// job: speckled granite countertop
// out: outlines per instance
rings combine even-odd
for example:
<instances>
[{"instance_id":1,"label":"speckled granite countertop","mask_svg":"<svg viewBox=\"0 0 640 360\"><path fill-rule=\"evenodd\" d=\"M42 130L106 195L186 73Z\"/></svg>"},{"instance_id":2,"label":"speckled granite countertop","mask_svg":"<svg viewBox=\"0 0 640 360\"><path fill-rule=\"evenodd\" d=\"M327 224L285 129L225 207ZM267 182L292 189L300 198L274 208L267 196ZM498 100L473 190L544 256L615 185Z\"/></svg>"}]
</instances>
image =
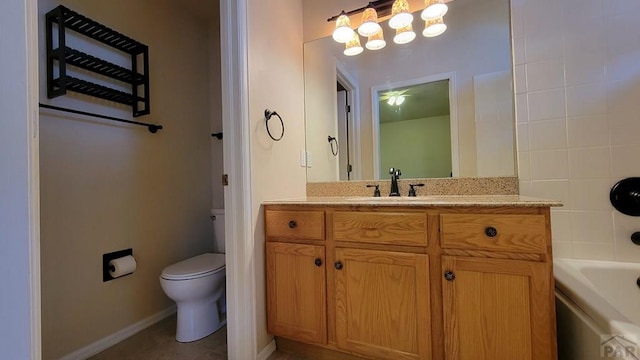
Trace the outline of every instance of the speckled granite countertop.
<instances>
[{"instance_id":1,"label":"speckled granite countertop","mask_svg":"<svg viewBox=\"0 0 640 360\"><path fill-rule=\"evenodd\" d=\"M436 196L400 197L382 197L352 196L326 197L306 197L286 199L270 200L266 200L261 203L264 205L305 205L350 206L416 206L459 207L489 206L512 207L549 207L562 206L561 202L555 200L543 199L525 196L515 195L434 195Z\"/></svg>"}]
</instances>

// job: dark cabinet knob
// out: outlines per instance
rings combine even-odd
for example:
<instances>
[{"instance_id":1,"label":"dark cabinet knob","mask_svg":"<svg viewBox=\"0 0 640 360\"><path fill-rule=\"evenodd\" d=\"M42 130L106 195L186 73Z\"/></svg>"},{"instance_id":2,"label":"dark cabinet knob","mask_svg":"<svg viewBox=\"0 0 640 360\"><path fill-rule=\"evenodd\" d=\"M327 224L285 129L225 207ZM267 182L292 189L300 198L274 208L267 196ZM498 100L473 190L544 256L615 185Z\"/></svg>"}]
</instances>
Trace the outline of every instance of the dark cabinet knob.
<instances>
[{"instance_id":1,"label":"dark cabinet knob","mask_svg":"<svg viewBox=\"0 0 640 360\"><path fill-rule=\"evenodd\" d=\"M334 265L335 269L340 270L343 268L343 264L339 261L336 261Z\"/></svg>"},{"instance_id":2,"label":"dark cabinet knob","mask_svg":"<svg viewBox=\"0 0 640 360\"><path fill-rule=\"evenodd\" d=\"M490 237L494 237L497 236L497 232L498 233L496 228L490 226L486 228L485 227L485 232L486 236Z\"/></svg>"},{"instance_id":3,"label":"dark cabinet knob","mask_svg":"<svg viewBox=\"0 0 640 360\"><path fill-rule=\"evenodd\" d=\"M446 271L444 274L445 279L448 281L452 281L454 280L456 276L455 275L452 271Z\"/></svg>"},{"instance_id":4,"label":"dark cabinet knob","mask_svg":"<svg viewBox=\"0 0 640 360\"><path fill-rule=\"evenodd\" d=\"M293 229L297 227L297 222L294 220L290 220L288 224L289 228Z\"/></svg>"},{"instance_id":5,"label":"dark cabinet knob","mask_svg":"<svg viewBox=\"0 0 640 360\"><path fill-rule=\"evenodd\" d=\"M316 258L314 262L317 267L320 267L322 264L322 259L318 258Z\"/></svg>"},{"instance_id":6,"label":"dark cabinet knob","mask_svg":"<svg viewBox=\"0 0 640 360\"><path fill-rule=\"evenodd\" d=\"M631 236L631 241L636 245L640 245L640 232L634 232Z\"/></svg>"}]
</instances>

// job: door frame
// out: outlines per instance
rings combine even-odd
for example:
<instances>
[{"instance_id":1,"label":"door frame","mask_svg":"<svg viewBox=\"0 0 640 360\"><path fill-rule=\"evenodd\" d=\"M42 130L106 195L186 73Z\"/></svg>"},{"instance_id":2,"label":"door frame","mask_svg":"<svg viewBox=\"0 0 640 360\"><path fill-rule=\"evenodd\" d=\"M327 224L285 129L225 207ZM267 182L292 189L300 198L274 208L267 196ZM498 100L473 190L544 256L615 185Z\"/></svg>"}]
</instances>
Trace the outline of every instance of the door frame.
<instances>
[{"instance_id":1,"label":"door frame","mask_svg":"<svg viewBox=\"0 0 640 360\"><path fill-rule=\"evenodd\" d=\"M40 263L40 189L39 162L39 122L38 103L39 99L38 56L38 7L37 0L17 0L22 4L23 14L23 27L10 36L19 41L22 34L25 41L24 47L18 50L26 51L21 54L26 60L22 92L18 91L16 95L15 107L10 109L13 114L26 114L24 120L26 124L25 144L28 148L26 172L27 178L26 187L28 191L25 217L17 220L26 220L28 229L27 239L28 255L28 263L23 265L28 268L28 277L29 281L27 299L29 311L27 320L28 324L12 327L21 330L23 326L28 326L29 338L24 341L29 346L23 350L28 351L30 360L40 360L42 355L41 330L41 292ZM8 350L10 354L15 354L21 344L15 344L15 347ZM9 47L16 50L22 44L10 43ZM8 204L18 210L26 204ZM9 32L16 29L2 29ZM20 288L21 293L25 294L24 289ZM12 259L18 263L21 259ZM15 312L23 309L11 309ZM26 108L19 107L26 103ZM20 296L17 291L14 296ZM10 288L13 293L16 289ZM16 24L21 21L16 19ZM12 53L11 48L7 53Z\"/></svg>"},{"instance_id":2,"label":"door frame","mask_svg":"<svg viewBox=\"0 0 640 360\"><path fill-rule=\"evenodd\" d=\"M448 80L449 84L450 129L451 137L452 177L458 177L460 173L459 148L458 131L457 99L456 78L456 72L449 72L447 73L436 74L423 77L373 86L371 90L372 112L373 146L373 167L375 180L380 180L380 140L379 142L380 131L378 99L378 92L401 87L406 87L425 83Z\"/></svg>"},{"instance_id":3,"label":"door frame","mask_svg":"<svg viewBox=\"0 0 640 360\"><path fill-rule=\"evenodd\" d=\"M225 225L228 230L225 235L226 247L228 322L227 338L229 358L252 360L257 356L257 334L255 314L256 305L254 272L252 259L252 214L251 189L248 101L248 78L247 0L220 0L221 17L222 79L225 90L222 95L223 131L228 134L225 138L234 140L224 142L224 170L233 181L225 189ZM29 357L33 360L38 360L42 358L41 327L40 260L39 163L38 102L39 96L38 71L38 0L15 0L24 3L24 17L27 67L26 78L27 93L22 95L27 105L26 118L29 137L27 141L29 148L28 180L29 196L28 202L29 292Z\"/></svg>"},{"instance_id":4,"label":"door frame","mask_svg":"<svg viewBox=\"0 0 640 360\"><path fill-rule=\"evenodd\" d=\"M349 162L352 166L352 170L350 180L362 180L361 133L359 90L358 82L353 79L348 73L345 67L340 63L336 61L336 80L342 84L347 89L347 103L351 106L351 110L348 116L347 123L350 128L348 141L349 145Z\"/></svg>"},{"instance_id":5,"label":"door frame","mask_svg":"<svg viewBox=\"0 0 640 360\"><path fill-rule=\"evenodd\" d=\"M221 61L222 97L223 132L227 141L223 142L224 173L228 174L230 181L224 190L225 208L226 280L227 312L227 338L228 358L254 360L257 355L257 335L255 283L255 274L253 256L251 170L250 128L248 86L248 0L220 0L220 28L222 63Z\"/></svg>"}]
</instances>

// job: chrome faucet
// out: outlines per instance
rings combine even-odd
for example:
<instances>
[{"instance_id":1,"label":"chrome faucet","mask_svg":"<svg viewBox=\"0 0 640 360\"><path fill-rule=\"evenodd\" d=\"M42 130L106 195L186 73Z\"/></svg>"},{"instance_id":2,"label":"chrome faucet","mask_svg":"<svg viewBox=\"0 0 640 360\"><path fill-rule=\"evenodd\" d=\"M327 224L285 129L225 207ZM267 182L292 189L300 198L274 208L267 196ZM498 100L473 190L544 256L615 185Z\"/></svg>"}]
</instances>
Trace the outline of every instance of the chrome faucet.
<instances>
[{"instance_id":1,"label":"chrome faucet","mask_svg":"<svg viewBox=\"0 0 640 360\"><path fill-rule=\"evenodd\" d=\"M391 176L391 188L389 196L400 196L398 185L397 181L401 174L401 173L400 169L390 168L389 173Z\"/></svg>"}]
</instances>

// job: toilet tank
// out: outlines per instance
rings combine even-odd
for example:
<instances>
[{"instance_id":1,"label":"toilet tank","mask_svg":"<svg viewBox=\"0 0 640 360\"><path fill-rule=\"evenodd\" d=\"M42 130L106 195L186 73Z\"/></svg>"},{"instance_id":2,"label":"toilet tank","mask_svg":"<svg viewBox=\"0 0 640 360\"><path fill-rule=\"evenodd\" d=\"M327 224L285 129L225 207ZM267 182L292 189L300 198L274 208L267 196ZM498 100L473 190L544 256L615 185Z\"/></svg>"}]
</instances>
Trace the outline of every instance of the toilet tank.
<instances>
[{"instance_id":1,"label":"toilet tank","mask_svg":"<svg viewBox=\"0 0 640 360\"><path fill-rule=\"evenodd\" d=\"M224 209L212 209L211 211L213 227L213 232L214 236L215 246L214 250L218 253L225 253L225 230Z\"/></svg>"}]
</instances>

